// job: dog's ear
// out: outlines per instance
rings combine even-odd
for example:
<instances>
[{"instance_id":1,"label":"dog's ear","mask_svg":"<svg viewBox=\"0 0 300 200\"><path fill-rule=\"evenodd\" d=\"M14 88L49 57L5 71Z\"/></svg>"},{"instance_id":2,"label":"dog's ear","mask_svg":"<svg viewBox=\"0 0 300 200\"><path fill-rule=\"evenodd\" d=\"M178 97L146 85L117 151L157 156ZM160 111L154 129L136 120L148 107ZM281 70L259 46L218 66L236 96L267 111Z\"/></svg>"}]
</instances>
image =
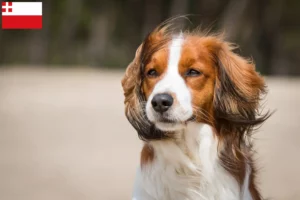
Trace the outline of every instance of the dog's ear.
<instances>
[{"instance_id":1,"label":"dog's ear","mask_svg":"<svg viewBox=\"0 0 300 200\"><path fill-rule=\"evenodd\" d=\"M225 42L220 38L212 37L208 43L210 52L215 64L217 72L215 84L214 97L214 112L216 133L221 142L219 143L223 150L219 152L220 163L241 185L243 183L247 167L247 162L251 168L251 175L252 180L250 184L252 184L254 179L254 173L251 161L251 151L247 148L251 148L251 141L247 139L254 128L262 123L270 116L269 112L261 115L259 108L259 103L266 90L264 79L256 72L254 63L253 62L242 57L233 52L234 48L231 44ZM252 185L252 195L257 195L256 188Z\"/></svg>"},{"instance_id":2,"label":"dog's ear","mask_svg":"<svg viewBox=\"0 0 300 200\"><path fill-rule=\"evenodd\" d=\"M243 134L251 131L253 127L263 122L269 115L259 116L259 102L263 93L265 93L265 83L263 79L255 70L255 65L250 61L236 54L231 50L235 49L228 43L221 41L219 41L217 49L215 47L214 57L217 68L217 74L215 86L214 105L216 121L221 122L221 124L217 125L220 133L232 132L238 133L241 138Z\"/></svg>"},{"instance_id":3,"label":"dog's ear","mask_svg":"<svg viewBox=\"0 0 300 200\"><path fill-rule=\"evenodd\" d=\"M121 83L123 88L125 98L124 102L125 106L125 114L127 118L132 125L138 132L142 132L141 128L146 126L142 124L148 121L144 119L146 117L145 116L143 112L143 95L141 92L141 72L140 74L141 68L141 51L143 44L141 44L136 51L135 57L131 63L129 64L127 68L124 76Z\"/></svg>"},{"instance_id":4,"label":"dog's ear","mask_svg":"<svg viewBox=\"0 0 300 200\"><path fill-rule=\"evenodd\" d=\"M126 69L125 75L124 76L121 82L122 84L123 89L125 98L125 107L133 98L134 100L135 93L134 91L136 86L137 88L140 81L140 57L141 51L143 44L141 44L136 51L135 57L131 63L130 63Z\"/></svg>"},{"instance_id":5,"label":"dog's ear","mask_svg":"<svg viewBox=\"0 0 300 200\"><path fill-rule=\"evenodd\" d=\"M125 97L125 113L129 121L132 125L137 131L139 136L143 140L150 140L161 139L167 137L167 134L155 128L154 124L151 123L148 119L145 112L146 100L145 96L142 90L142 85L144 77L144 68L151 59L152 55L157 51L165 46L171 38L169 33L170 33L172 27L170 23L164 22L150 33L147 36L143 42L139 47L136 52L135 57L129 65L123 78L122 83L123 88Z\"/></svg>"}]
</instances>

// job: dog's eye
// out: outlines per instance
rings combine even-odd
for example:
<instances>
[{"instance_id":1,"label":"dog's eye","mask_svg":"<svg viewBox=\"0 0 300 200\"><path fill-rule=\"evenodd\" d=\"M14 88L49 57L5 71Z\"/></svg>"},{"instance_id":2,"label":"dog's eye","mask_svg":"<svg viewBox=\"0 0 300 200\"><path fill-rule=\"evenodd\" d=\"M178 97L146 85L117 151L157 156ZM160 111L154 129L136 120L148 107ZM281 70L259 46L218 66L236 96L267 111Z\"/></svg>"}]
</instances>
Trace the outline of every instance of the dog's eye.
<instances>
[{"instance_id":1,"label":"dog's eye","mask_svg":"<svg viewBox=\"0 0 300 200\"><path fill-rule=\"evenodd\" d=\"M158 76L158 72L154 69L150 69L147 73L147 76L150 77L157 77Z\"/></svg>"},{"instance_id":2,"label":"dog's eye","mask_svg":"<svg viewBox=\"0 0 300 200\"><path fill-rule=\"evenodd\" d=\"M186 76L194 77L198 76L202 74L201 72L194 69L190 69L186 72Z\"/></svg>"}]
</instances>

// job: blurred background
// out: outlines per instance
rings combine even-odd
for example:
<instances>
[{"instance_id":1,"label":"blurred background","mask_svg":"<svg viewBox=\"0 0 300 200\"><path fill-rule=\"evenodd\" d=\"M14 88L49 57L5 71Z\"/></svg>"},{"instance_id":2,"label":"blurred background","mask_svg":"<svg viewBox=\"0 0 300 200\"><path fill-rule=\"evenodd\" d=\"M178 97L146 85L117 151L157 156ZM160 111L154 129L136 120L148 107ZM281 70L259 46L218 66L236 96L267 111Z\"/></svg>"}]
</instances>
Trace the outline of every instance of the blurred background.
<instances>
[{"instance_id":1,"label":"blurred background","mask_svg":"<svg viewBox=\"0 0 300 200\"><path fill-rule=\"evenodd\" d=\"M276 200L293 200L300 199L300 122L300 66L300 1L295 0L86 0L43 0L43 30L0 30L0 199L11 200L78 200L117 200L130 199L136 167L138 163L141 144L134 130L126 120L123 110L123 93L120 82L126 66L133 58L136 49L148 32L164 20L172 16L191 13L189 26L200 26L216 31L225 30L228 40L240 45L239 54L253 58L259 71L266 76L269 92L264 103L266 109L276 110L275 114L254 135L257 162L260 174L259 181L264 197Z\"/></svg>"},{"instance_id":2,"label":"blurred background","mask_svg":"<svg viewBox=\"0 0 300 200\"><path fill-rule=\"evenodd\" d=\"M299 0L172 0L52 0L43 2L43 29L39 31L1 31L0 36L1 47L0 52L0 63L7 64L26 64L75 65L86 65L98 67L123 68L132 58L132 54L136 49L148 32L168 17L185 14L196 14L189 17L195 27L200 25L204 28L210 28L214 30L225 30L229 40L238 43L242 49L241 54L247 56L252 56L255 60L260 71L266 74L279 75L300 75L298 64L300 60L300 14L299 10L300 4Z\"/></svg>"}]
</instances>

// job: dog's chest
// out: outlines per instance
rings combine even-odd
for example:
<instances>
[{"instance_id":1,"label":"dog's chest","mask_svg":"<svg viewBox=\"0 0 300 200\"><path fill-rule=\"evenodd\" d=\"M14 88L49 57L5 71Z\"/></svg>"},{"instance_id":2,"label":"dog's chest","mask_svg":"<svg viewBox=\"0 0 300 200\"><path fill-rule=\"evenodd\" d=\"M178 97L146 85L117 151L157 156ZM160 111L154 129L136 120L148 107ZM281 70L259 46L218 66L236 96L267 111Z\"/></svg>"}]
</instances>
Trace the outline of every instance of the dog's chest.
<instances>
[{"instance_id":1,"label":"dog's chest","mask_svg":"<svg viewBox=\"0 0 300 200\"><path fill-rule=\"evenodd\" d=\"M156 157L151 164L143 167L137 176L136 191L135 196L137 200L219 200L240 200L240 187L234 178L220 166L217 154L217 145L210 133L202 138L200 142L199 149L195 149L195 156L200 159L193 161L175 144L171 142L167 143L155 143L154 146Z\"/></svg>"}]
</instances>

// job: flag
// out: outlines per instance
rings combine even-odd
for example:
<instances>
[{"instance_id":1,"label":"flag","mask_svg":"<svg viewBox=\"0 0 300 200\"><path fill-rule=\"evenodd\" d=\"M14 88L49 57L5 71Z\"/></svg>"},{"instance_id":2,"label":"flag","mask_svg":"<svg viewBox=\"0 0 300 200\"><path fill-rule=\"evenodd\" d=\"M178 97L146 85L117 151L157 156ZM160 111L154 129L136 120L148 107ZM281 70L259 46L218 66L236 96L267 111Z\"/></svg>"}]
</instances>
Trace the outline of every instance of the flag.
<instances>
[{"instance_id":1,"label":"flag","mask_svg":"<svg viewBox=\"0 0 300 200\"><path fill-rule=\"evenodd\" d=\"M2 29L41 29L42 27L42 2L2 2Z\"/></svg>"}]
</instances>

